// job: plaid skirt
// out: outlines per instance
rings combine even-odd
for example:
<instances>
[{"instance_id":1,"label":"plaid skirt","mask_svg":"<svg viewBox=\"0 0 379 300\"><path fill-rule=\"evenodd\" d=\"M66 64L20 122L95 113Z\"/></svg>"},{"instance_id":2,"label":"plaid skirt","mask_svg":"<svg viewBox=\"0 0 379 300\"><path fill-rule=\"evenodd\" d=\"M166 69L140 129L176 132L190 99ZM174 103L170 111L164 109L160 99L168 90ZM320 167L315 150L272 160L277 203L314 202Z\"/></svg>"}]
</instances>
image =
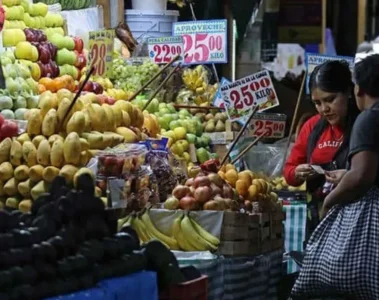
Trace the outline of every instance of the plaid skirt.
<instances>
[{"instance_id":1,"label":"plaid skirt","mask_svg":"<svg viewBox=\"0 0 379 300\"><path fill-rule=\"evenodd\" d=\"M308 243L302 268L298 278L293 288L291 298L296 299L306 299L316 297L326 297L332 295L347 295L352 296L356 299L369 300L379 299L379 190L376 186L366 193L359 201L343 206L335 206L320 223L313 233Z\"/></svg>"}]
</instances>

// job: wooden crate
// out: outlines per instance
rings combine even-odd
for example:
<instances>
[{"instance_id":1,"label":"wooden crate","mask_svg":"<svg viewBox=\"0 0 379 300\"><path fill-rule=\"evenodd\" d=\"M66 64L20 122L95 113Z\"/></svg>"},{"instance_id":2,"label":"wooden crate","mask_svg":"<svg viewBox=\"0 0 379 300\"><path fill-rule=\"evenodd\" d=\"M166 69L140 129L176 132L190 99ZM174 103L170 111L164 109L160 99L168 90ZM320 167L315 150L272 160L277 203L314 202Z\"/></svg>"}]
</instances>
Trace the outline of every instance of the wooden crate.
<instances>
[{"instance_id":1,"label":"wooden crate","mask_svg":"<svg viewBox=\"0 0 379 300\"><path fill-rule=\"evenodd\" d=\"M283 227L282 222L284 218L284 214L281 212L277 213L267 213L255 214L250 216L249 231L250 241L252 245L257 247L259 253L264 253L269 252L273 250L279 249L283 247Z\"/></svg>"},{"instance_id":2,"label":"wooden crate","mask_svg":"<svg viewBox=\"0 0 379 300\"><path fill-rule=\"evenodd\" d=\"M252 255L251 252L249 238L249 230L248 228L249 216L245 214L233 212L224 212L224 216L221 231L221 243L218 250L219 254L227 256L241 256Z\"/></svg>"}]
</instances>

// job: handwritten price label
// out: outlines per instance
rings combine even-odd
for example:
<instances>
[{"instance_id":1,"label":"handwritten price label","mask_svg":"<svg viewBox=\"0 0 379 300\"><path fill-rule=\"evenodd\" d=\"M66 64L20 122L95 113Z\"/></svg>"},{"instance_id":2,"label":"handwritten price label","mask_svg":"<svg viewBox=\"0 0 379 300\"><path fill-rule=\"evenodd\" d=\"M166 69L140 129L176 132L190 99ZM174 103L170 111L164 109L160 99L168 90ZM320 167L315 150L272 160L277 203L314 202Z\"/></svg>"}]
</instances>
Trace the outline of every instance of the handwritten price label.
<instances>
[{"instance_id":1,"label":"handwritten price label","mask_svg":"<svg viewBox=\"0 0 379 300\"><path fill-rule=\"evenodd\" d=\"M227 63L227 20L211 20L207 21L179 22L173 24L173 36L182 36L184 43L184 52L187 56L184 60L184 64L200 64L223 63Z\"/></svg>"},{"instance_id":2,"label":"handwritten price label","mask_svg":"<svg viewBox=\"0 0 379 300\"><path fill-rule=\"evenodd\" d=\"M183 51L183 38L179 36L172 37L152 38L148 39L149 56L152 61L157 64L165 63L169 63L172 59L178 55L182 55Z\"/></svg>"},{"instance_id":3,"label":"handwritten price label","mask_svg":"<svg viewBox=\"0 0 379 300\"><path fill-rule=\"evenodd\" d=\"M224 103L229 117L231 121L239 121L243 123L248 117L255 106L259 106L258 113L279 105L279 102L268 71L262 71L225 85L221 87Z\"/></svg>"},{"instance_id":4,"label":"handwritten price label","mask_svg":"<svg viewBox=\"0 0 379 300\"><path fill-rule=\"evenodd\" d=\"M111 77L112 73L112 62L114 38L115 34L114 30L103 30L97 31L89 32L89 46L90 52L89 56L88 65L89 66L93 63L95 70L93 74L95 76L102 76Z\"/></svg>"},{"instance_id":5,"label":"handwritten price label","mask_svg":"<svg viewBox=\"0 0 379 300\"><path fill-rule=\"evenodd\" d=\"M253 118L251 122L253 126L253 136L259 136L266 131L265 137L272 138L283 138L284 136L287 116L283 114L256 114Z\"/></svg>"}]
</instances>

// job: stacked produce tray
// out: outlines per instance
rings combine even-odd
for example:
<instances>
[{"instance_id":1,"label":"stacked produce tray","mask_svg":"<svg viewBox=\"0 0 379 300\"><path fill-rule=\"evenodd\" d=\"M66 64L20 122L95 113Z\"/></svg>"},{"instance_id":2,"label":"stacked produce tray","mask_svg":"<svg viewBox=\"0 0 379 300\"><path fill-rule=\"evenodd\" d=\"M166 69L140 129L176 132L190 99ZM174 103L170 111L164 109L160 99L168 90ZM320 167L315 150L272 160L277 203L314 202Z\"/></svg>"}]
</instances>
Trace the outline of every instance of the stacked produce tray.
<instances>
[{"instance_id":1,"label":"stacked produce tray","mask_svg":"<svg viewBox=\"0 0 379 300\"><path fill-rule=\"evenodd\" d=\"M282 222L284 219L284 214L281 212L265 213L249 215L229 212L225 212L224 217L221 234L221 243L217 253L227 256L234 256L257 255L283 248L283 227Z\"/></svg>"}]
</instances>

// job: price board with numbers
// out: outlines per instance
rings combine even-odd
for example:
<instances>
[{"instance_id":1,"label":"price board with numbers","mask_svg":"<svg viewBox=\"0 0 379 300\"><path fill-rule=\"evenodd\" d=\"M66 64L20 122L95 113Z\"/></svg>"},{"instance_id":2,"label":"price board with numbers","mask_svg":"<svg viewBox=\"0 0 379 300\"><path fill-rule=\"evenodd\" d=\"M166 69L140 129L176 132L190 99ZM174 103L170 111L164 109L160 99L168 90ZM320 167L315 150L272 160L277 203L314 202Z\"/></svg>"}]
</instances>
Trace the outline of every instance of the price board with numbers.
<instances>
[{"instance_id":1,"label":"price board with numbers","mask_svg":"<svg viewBox=\"0 0 379 300\"><path fill-rule=\"evenodd\" d=\"M220 88L226 84L231 83L229 80L223 77L224 78L221 78L220 84L218 89L215 95L213 100L213 104L214 106L224 108L225 106L223 99L222 93Z\"/></svg>"},{"instance_id":2,"label":"price board with numbers","mask_svg":"<svg viewBox=\"0 0 379 300\"><path fill-rule=\"evenodd\" d=\"M149 57L154 63L158 64L165 63L169 63L172 59L178 55L182 55L183 51L183 38L180 36L171 36L173 37L150 38L148 40Z\"/></svg>"},{"instance_id":3,"label":"price board with numbers","mask_svg":"<svg viewBox=\"0 0 379 300\"><path fill-rule=\"evenodd\" d=\"M179 22L173 23L173 36L182 36L184 44L184 52L187 56L184 60L184 64L202 64L223 63L227 63L227 20L209 20L205 21Z\"/></svg>"},{"instance_id":4,"label":"price board with numbers","mask_svg":"<svg viewBox=\"0 0 379 300\"><path fill-rule=\"evenodd\" d=\"M279 139L284 137L286 124L287 116L283 114L257 113L253 118L251 122L252 128L253 136L259 136L266 131L265 137L270 138L277 138Z\"/></svg>"},{"instance_id":5,"label":"price board with numbers","mask_svg":"<svg viewBox=\"0 0 379 300\"><path fill-rule=\"evenodd\" d=\"M279 102L269 73L265 70L251 75L220 87L221 89L225 106L228 116L231 121L238 121L242 124L248 118L254 108L258 106L258 112L262 112L271 108L278 106Z\"/></svg>"},{"instance_id":6,"label":"price board with numbers","mask_svg":"<svg viewBox=\"0 0 379 300\"><path fill-rule=\"evenodd\" d=\"M115 30L101 30L99 31L95 31L89 32L89 56L88 65L93 64L95 68L94 76L104 76L111 77L112 73L113 48L114 42Z\"/></svg>"}]
</instances>

